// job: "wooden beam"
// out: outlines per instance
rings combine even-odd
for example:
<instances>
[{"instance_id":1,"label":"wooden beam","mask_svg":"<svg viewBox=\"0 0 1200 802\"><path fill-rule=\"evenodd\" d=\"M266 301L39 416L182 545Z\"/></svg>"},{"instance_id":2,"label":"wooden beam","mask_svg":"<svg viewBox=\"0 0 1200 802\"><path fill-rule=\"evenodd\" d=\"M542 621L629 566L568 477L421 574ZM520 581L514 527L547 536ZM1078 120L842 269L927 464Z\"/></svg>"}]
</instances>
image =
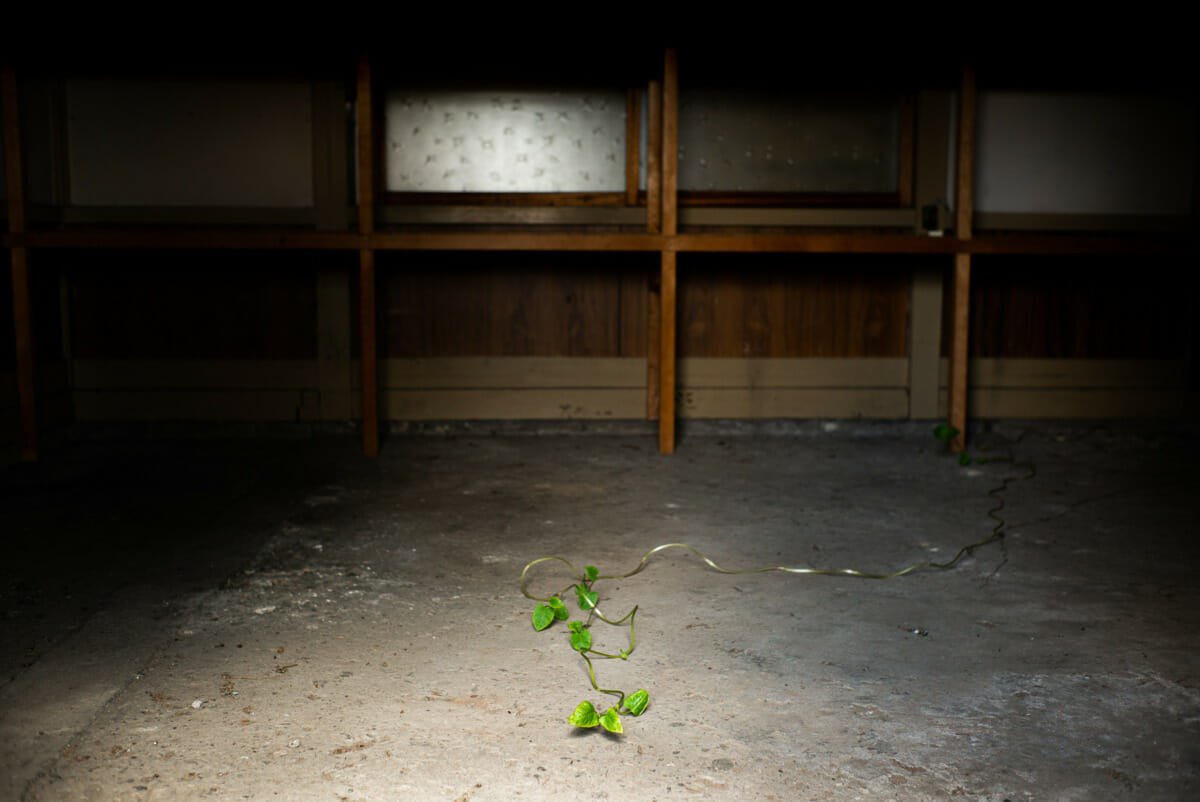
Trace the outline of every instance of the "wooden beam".
<instances>
[{"instance_id":1,"label":"wooden beam","mask_svg":"<svg viewBox=\"0 0 1200 802\"><path fill-rule=\"evenodd\" d=\"M678 216L678 61L675 49L666 49L664 56L664 67L661 110L661 232L669 239L661 256L659 291L659 442L660 453L671 454L675 449L676 326L677 310L677 255L671 243L677 232Z\"/></svg>"},{"instance_id":2,"label":"wooden beam","mask_svg":"<svg viewBox=\"0 0 1200 802\"><path fill-rule=\"evenodd\" d=\"M906 253L954 253L958 243L952 238L938 238L920 237L909 234L877 234L848 232L844 233L802 233L778 235L740 234L681 234L671 238L671 247L678 252L690 252L857 253L901 254Z\"/></svg>"},{"instance_id":3,"label":"wooden beam","mask_svg":"<svg viewBox=\"0 0 1200 802\"><path fill-rule=\"evenodd\" d=\"M661 256L660 281L660 361L659 400L659 451L663 454L675 453L675 399L676 357L676 252L664 251Z\"/></svg>"},{"instance_id":4,"label":"wooden beam","mask_svg":"<svg viewBox=\"0 0 1200 802\"><path fill-rule=\"evenodd\" d=\"M356 95L358 174L358 229L363 241L360 251L359 290L361 388L362 392L362 433L364 454L373 457L378 454L379 442L377 377L378 373L377 353L375 257L370 238L374 230L374 165L373 104L370 63L365 51L360 57L358 65Z\"/></svg>"},{"instance_id":5,"label":"wooden beam","mask_svg":"<svg viewBox=\"0 0 1200 802\"><path fill-rule=\"evenodd\" d=\"M630 206L636 206L638 202L640 166L640 124L641 92L635 88L630 88L627 92L626 127L626 146L625 205Z\"/></svg>"},{"instance_id":6,"label":"wooden beam","mask_svg":"<svg viewBox=\"0 0 1200 802\"><path fill-rule=\"evenodd\" d=\"M646 331L647 335L646 350L647 365L646 386L646 415L648 420L658 420L660 415L661 383L660 367L661 353L661 287L659 274L647 275L647 302Z\"/></svg>"},{"instance_id":7,"label":"wooden beam","mask_svg":"<svg viewBox=\"0 0 1200 802\"><path fill-rule=\"evenodd\" d=\"M378 372L377 351L375 253L369 249L362 249L360 253L359 288L360 310L360 345L363 449L366 456L377 456L379 447L378 404Z\"/></svg>"},{"instance_id":8,"label":"wooden beam","mask_svg":"<svg viewBox=\"0 0 1200 802\"><path fill-rule=\"evenodd\" d=\"M20 458L24 461L35 461L38 454L36 408L34 351L27 251L23 245L11 245L10 249L16 366L20 428L19 436ZM13 236L20 236L25 230L25 210L19 114L18 86L14 67L5 64L0 73L0 94L2 98L2 120L6 167L5 175L8 203L9 233Z\"/></svg>"},{"instance_id":9,"label":"wooden beam","mask_svg":"<svg viewBox=\"0 0 1200 802\"><path fill-rule=\"evenodd\" d=\"M379 250L437 250L576 251L658 251L663 246L658 236L646 234L611 234L607 233L503 231L493 232L450 232L421 231L417 232L384 232L369 236L369 247Z\"/></svg>"},{"instance_id":10,"label":"wooden beam","mask_svg":"<svg viewBox=\"0 0 1200 802\"><path fill-rule=\"evenodd\" d=\"M960 250L973 254L1056 255L1060 254L1081 255L1184 255L1195 250L1197 241L1194 236L1174 234L1117 235L1095 234L1021 234L1013 235L972 237L961 244Z\"/></svg>"},{"instance_id":11,"label":"wooden beam","mask_svg":"<svg viewBox=\"0 0 1200 802\"><path fill-rule=\"evenodd\" d=\"M678 100L679 100L677 55L675 49L668 49L665 54L664 67L662 114L662 233L670 237L677 233L678 208Z\"/></svg>"},{"instance_id":12,"label":"wooden beam","mask_svg":"<svg viewBox=\"0 0 1200 802\"><path fill-rule=\"evenodd\" d=\"M968 346L971 256L969 252L958 252L955 257L951 291L953 302L950 355L950 382L948 396L949 424L960 431L950 442L951 451L960 452L965 446L968 370ZM955 234L960 244L970 241L973 211L976 92L974 69L968 65L963 70L959 100L958 152L955 206L956 217Z\"/></svg>"},{"instance_id":13,"label":"wooden beam","mask_svg":"<svg viewBox=\"0 0 1200 802\"><path fill-rule=\"evenodd\" d=\"M654 234L661 233L662 208L662 82L651 80L648 87L647 167L647 232Z\"/></svg>"},{"instance_id":14,"label":"wooden beam","mask_svg":"<svg viewBox=\"0 0 1200 802\"><path fill-rule=\"evenodd\" d=\"M965 446L968 369L968 350L969 306L971 267L969 254L956 254L950 284L950 291L952 299L951 336L949 359L948 424L959 430L959 434L949 442L951 451L960 452Z\"/></svg>"},{"instance_id":15,"label":"wooden beam","mask_svg":"<svg viewBox=\"0 0 1200 802\"><path fill-rule=\"evenodd\" d=\"M357 250L363 245L361 236L351 232L331 232L280 230L181 229L134 228L130 229L86 229L33 231L11 236L12 244L33 248L86 249L215 249L240 250Z\"/></svg>"}]
</instances>

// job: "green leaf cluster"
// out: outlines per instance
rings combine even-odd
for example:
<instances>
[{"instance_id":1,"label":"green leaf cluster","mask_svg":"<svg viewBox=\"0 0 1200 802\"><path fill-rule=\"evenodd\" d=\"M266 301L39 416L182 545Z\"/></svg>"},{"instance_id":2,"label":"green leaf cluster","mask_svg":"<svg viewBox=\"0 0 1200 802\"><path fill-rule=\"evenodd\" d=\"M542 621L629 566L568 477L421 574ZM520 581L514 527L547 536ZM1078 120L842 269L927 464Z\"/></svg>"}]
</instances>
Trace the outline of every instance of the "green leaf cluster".
<instances>
[{"instance_id":1,"label":"green leaf cluster","mask_svg":"<svg viewBox=\"0 0 1200 802\"><path fill-rule=\"evenodd\" d=\"M536 631L541 631L547 628L556 620L566 620L569 616L566 606L558 596L552 596L546 603L536 605L532 615L532 621Z\"/></svg>"},{"instance_id":2,"label":"green leaf cluster","mask_svg":"<svg viewBox=\"0 0 1200 802\"><path fill-rule=\"evenodd\" d=\"M935 439L944 442L952 440L960 435L961 431L956 427L943 423L935 427L933 433ZM960 466L967 466L973 462L977 464L983 464L987 461L984 459L972 459L968 453L964 450L958 454L957 460Z\"/></svg>"},{"instance_id":3,"label":"green leaf cluster","mask_svg":"<svg viewBox=\"0 0 1200 802\"><path fill-rule=\"evenodd\" d=\"M619 709L620 705L614 705L609 707L604 714L600 714L592 702L585 700L579 704L568 719L569 724L582 728L593 728L597 726L601 726L610 732L621 734L623 730ZM636 717L643 713L648 703L648 693L644 688L625 698L624 706L625 712Z\"/></svg>"},{"instance_id":4,"label":"green leaf cluster","mask_svg":"<svg viewBox=\"0 0 1200 802\"><path fill-rule=\"evenodd\" d=\"M645 688L627 696L623 691L600 688L596 681L593 659L627 659L634 649L634 617L637 611L636 605L624 618L617 620L606 619L598 608L599 594L592 589L592 584L601 578L597 567L588 565L582 574L572 569L579 581L565 589L562 593L574 589L580 611L587 614L586 620L567 620L571 617L558 593L536 605L532 615L532 623L536 631L546 630L557 620L566 620L571 646L587 663L591 684L595 690L620 697L618 703L610 707L601 715L590 701L581 702L568 719L571 724L585 728L600 726L613 733L622 733L621 710L633 716L642 715L650 700ZM621 625L628 620L630 629L630 645L628 650L620 649L615 655L594 650L590 626L595 618L612 625Z\"/></svg>"}]
</instances>

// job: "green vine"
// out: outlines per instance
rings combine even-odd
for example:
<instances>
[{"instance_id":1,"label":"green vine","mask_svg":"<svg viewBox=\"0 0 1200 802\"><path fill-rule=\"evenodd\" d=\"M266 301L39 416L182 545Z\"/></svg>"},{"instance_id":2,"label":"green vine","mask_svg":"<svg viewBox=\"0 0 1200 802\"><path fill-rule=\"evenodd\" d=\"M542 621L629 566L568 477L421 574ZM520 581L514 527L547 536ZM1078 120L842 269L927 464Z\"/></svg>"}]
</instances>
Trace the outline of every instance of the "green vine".
<instances>
[{"instance_id":1,"label":"green vine","mask_svg":"<svg viewBox=\"0 0 1200 802\"><path fill-rule=\"evenodd\" d=\"M635 620L638 609L636 605L624 616L614 620L604 616L599 607L599 594L593 587L600 580L629 578L641 572L653 556L664 550L676 548L685 549L701 559L710 569L723 574L751 574L777 571L796 574L850 576L868 579L888 579L902 576L919 569L949 569L977 548L1004 539L1005 521L999 514L1004 506L1003 495L1011 482L1031 479L1037 474L1032 462L1017 463L1011 450L1023 436L1009 443L1009 457L991 460L1025 467L1028 473L1003 478L1000 484L987 493L998 502L987 513L996 523L989 535L977 542L964 546L948 561L939 563L928 561L916 563L891 573L871 573L853 569L829 569L781 566L770 566L740 570L725 569L686 543L668 543L657 546L646 553L634 569L624 574L601 575L595 566L586 565L581 573L569 560L555 556L539 558L527 564L521 573L520 586L523 596L537 602L531 617L534 630L541 631L548 629L557 621L565 621L571 646L587 664L590 683L595 691L617 697L617 701L602 714L590 700L581 701L567 720L570 724L584 728L602 727L610 732L623 733L621 713L639 717L649 705L649 692L644 688L628 695L623 690L601 688L596 679L594 659L627 659L633 654L636 642ZM538 597L529 592L527 585L529 572L535 565L555 560L567 566L576 581L549 597ZM613 626L629 625L629 647L614 654L594 649L591 630L595 620ZM943 424L935 428L934 437L946 442L960 434L956 428ZM573 620L562 597L573 591L582 619ZM964 452L957 457L960 464L985 463L984 459L972 459Z\"/></svg>"},{"instance_id":2,"label":"green vine","mask_svg":"<svg viewBox=\"0 0 1200 802\"><path fill-rule=\"evenodd\" d=\"M581 574L569 561L559 557L545 557L529 563L522 572L521 589L526 597L539 602L532 614L532 622L536 631L546 630L556 621L567 621L571 645L587 664L591 685L597 692L617 696L617 701L601 714L591 701L585 700L580 703L568 719L569 723L582 728L601 726L610 732L622 734L621 712L637 717L644 712L649 702L649 694L644 688L628 695L623 690L601 688L596 680L594 659L626 659L633 653L636 643L635 620L638 606L621 618L612 620L603 615L598 606L600 594L591 588L597 580L622 577L601 576L595 566L587 565ZM533 596L526 588L526 575L532 566L551 560L564 562L579 581L546 598ZM616 627L628 622L629 634L629 647L612 654L593 648L591 631L592 623L597 620ZM570 614L561 596L574 590L580 614L587 612L585 620L570 620Z\"/></svg>"},{"instance_id":3,"label":"green vine","mask_svg":"<svg viewBox=\"0 0 1200 802\"><path fill-rule=\"evenodd\" d=\"M933 433L934 437L939 441L946 442L957 438L961 432L958 428L947 424L939 424L934 428ZM959 464L965 467L973 462L976 464L983 464L987 461L982 458L972 459L965 449L959 453L957 459Z\"/></svg>"}]
</instances>

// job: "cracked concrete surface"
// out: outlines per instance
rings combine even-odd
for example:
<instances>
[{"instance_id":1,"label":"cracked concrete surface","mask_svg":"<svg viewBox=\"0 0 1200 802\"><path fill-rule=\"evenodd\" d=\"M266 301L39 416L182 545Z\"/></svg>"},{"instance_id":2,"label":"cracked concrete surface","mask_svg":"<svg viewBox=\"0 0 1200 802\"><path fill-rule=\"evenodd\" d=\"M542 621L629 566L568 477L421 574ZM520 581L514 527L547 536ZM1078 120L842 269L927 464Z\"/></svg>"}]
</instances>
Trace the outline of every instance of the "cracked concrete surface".
<instances>
[{"instance_id":1,"label":"cracked concrete surface","mask_svg":"<svg viewBox=\"0 0 1200 802\"><path fill-rule=\"evenodd\" d=\"M391 439L375 462L359 456L353 440L100 443L63 444L35 465L4 466L0 719L0 798L17 800L764 799L1193 799L1200 793L1200 609L1196 585L1195 432L1035 424L1015 449L1038 473L1004 492L1007 538L978 550L953 569L879 581L781 574L721 576L682 551L666 552L637 577L598 583L602 607L620 614L638 603L637 648L630 660L596 663L601 686L650 690L651 707L619 736L571 727L565 718L582 698L602 704L561 625L534 633L517 580L527 561L555 554L611 572L630 570L653 545L682 540L730 568L780 564L884 571L947 557L991 532L989 489L1021 470L999 460L962 469L920 426L846 423L790 435L688 434L673 457L659 456L649 436L416 436ZM531 571L533 591L549 594L571 580L552 562ZM625 633L597 627L597 644L623 648Z\"/></svg>"}]
</instances>

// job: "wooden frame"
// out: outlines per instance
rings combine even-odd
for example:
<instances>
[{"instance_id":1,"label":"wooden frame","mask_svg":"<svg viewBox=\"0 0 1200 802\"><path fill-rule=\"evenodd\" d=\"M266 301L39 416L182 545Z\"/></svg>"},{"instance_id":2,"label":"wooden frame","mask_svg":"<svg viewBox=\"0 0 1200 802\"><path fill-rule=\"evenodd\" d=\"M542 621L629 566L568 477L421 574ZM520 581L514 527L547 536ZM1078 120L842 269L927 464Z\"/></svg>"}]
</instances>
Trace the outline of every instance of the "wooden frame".
<instances>
[{"instance_id":1,"label":"wooden frame","mask_svg":"<svg viewBox=\"0 0 1200 802\"><path fill-rule=\"evenodd\" d=\"M564 194L558 201L565 205L645 206L645 229L633 232L614 227L601 230L537 225L535 229L491 226L452 231L431 229L376 230L379 141L370 61L365 53L359 58L355 83L358 169L357 230L324 230L244 228L78 228L28 231L26 227L16 70L10 65L2 69L3 115L8 191L8 233L3 237L12 259L22 458L33 459L37 456L32 318L29 302L29 251L42 248L162 248L272 250L276 249L358 251L363 451L372 456L379 448L379 360L376 345L376 251L398 250L610 251L659 253L658 270L647 278L646 416L659 422L659 451L670 454L675 448L676 392L678 388L676 341L679 254L692 252L930 254L952 257L953 328L948 390L950 422L964 430L967 410L967 340L971 263L973 254L1144 253L1195 256L1195 234L1176 233L1136 236L1027 234L975 236L972 230L975 90L973 69L965 68L960 86L955 236L936 237L862 229L772 228L769 232L729 230L712 233L679 233L680 206L690 199L678 190L677 168L679 75L676 51L663 51L663 72L647 82L647 179L645 192L636 187L640 170L638 147L630 145L640 137L640 91L627 91L626 192L595 194L586 199ZM910 100L901 106L900 192L888 202L904 207L918 202L914 158L915 104ZM492 195L490 202L517 205L543 204L544 196ZM781 197L727 196L722 202L751 206ZM460 203L480 198L458 194L435 201Z\"/></svg>"},{"instance_id":2,"label":"wooden frame","mask_svg":"<svg viewBox=\"0 0 1200 802\"><path fill-rule=\"evenodd\" d=\"M950 441L950 451L961 452L966 444L967 369L971 260L971 252L959 249L956 254L950 286L953 308L951 320L950 377L948 409L949 424L959 431ZM959 109L955 211L956 215L955 234L959 243L970 242L974 206L974 158L976 103L976 91L974 69L969 65L963 69L959 98Z\"/></svg>"}]
</instances>

